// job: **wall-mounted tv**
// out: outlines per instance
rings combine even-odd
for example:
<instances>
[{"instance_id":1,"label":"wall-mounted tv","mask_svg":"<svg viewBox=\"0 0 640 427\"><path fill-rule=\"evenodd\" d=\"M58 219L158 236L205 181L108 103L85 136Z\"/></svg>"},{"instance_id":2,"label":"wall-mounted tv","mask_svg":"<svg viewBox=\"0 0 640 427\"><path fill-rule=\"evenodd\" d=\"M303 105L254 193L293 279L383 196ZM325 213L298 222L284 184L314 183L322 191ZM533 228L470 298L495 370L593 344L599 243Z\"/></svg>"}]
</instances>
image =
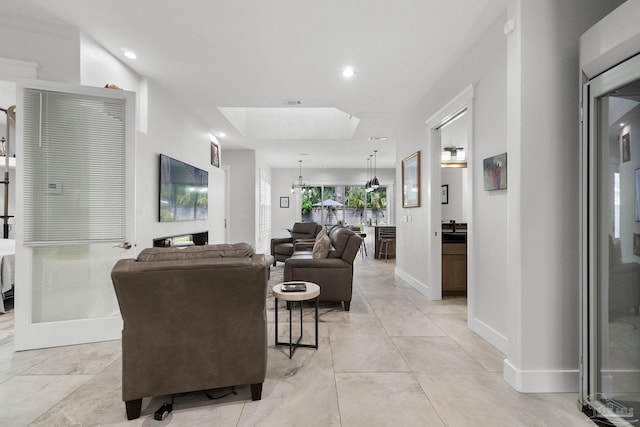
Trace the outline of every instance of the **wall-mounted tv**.
<instances>
[{"instance_id":1,"label":"wall-mounted tv","mask_svg":"<svg viewBox=\"0 0 640 427\"><path fill-rule=\"evenodd\" d=\"M208 213L208 172L172 158L161 154L160 159L160 180L159 215L160 222L195 220L207 219Z\"/></svg>"}]
</instances>

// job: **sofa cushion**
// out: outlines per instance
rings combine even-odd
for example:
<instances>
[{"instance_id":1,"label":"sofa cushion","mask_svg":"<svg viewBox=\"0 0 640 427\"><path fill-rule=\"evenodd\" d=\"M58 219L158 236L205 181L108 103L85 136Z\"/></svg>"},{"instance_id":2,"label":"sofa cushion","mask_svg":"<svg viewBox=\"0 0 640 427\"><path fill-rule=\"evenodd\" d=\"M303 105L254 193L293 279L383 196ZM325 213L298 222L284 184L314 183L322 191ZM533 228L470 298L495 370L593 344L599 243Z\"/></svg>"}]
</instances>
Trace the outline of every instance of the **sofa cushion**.
<instances>
[{"instance_id":1,"label":"sofa cushion","mask_svg":"<svg viewBox=\"0 0 640 427\"><path fill-rule=\"evenodd\" d=\"M330 240L332 245L332 249L328 255L331 258L342 258L344 250L349 240L354 233L348 229L341 226L337 226L332 228L329 234Z\"/></svg>"},{"instance_id":2,"label":"sofa cushion","mask_svg":"<svg viewBox=\"0 0 640 427\"><path fill-rule=\"evenodd\" d=\"M249 244L245 243L236 243L232 244L220 244L196 246L180 248L149 248L142 250L137 259L139 262L159 261L182 260L210 258L241 258L254 256L255 252Z\"/></svg>"},{"instance_id":3,"label":"sofa cushion","mask_svg":"<svg viewBox=\"0 0 640 427\"><path fill-rule=\"evenodd\" d=\"M328 256L331 244L330 239L323 228L316 237L312 252L314 259L321 258L325 258Z\"/></svg>"}]
</instances>

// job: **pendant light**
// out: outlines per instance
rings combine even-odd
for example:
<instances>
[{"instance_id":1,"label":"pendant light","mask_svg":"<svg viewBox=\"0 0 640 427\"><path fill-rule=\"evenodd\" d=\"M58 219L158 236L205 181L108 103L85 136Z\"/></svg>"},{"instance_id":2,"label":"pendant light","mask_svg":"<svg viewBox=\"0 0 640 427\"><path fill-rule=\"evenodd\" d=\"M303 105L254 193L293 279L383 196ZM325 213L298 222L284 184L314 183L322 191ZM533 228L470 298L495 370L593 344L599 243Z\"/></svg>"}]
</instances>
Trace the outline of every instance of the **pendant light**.
<instances>
[{"instance_id":1,"label":"pendant light","mask_svg":"<svg viewBox=\"0 0 640 427\"><path fill-rule=\"evenodd\" d=\"M372 181L371 182L371 188L375 190L376 189L379 187L379 181L377 177L377 150L374 150L374 162L375 168L374 177Z\"/></svg>"},{"instance_id":2,"label":"pendant light","mask_svg":"<svg viewBox=\"0 0 640 427\"><path fill-rule=\"evenodd\" d=\"M369 171L370 169L370 164L371 156L368 156L367 159L367 181L365 185L365 192L369 192L372 191L371 185L371 181L369 177L370 175Z\"/></svg>"}]
</instances>

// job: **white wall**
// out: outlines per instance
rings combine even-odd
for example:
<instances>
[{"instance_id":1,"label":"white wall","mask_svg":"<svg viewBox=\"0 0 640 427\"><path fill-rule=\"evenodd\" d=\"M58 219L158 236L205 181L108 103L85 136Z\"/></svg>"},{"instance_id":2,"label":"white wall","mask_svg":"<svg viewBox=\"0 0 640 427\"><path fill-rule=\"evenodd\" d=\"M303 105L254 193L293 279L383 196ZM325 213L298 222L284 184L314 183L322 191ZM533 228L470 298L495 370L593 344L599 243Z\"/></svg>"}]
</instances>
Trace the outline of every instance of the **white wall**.
<instances>
[{"instance_id":1,"label":"white wall","mask_svg":"<svg viewBox=\"0 0 640 427\"><path fill-rule=\"evenodd\" d=\"M299 169L279 169L272 169L272 237L289 237L287 229L292 227L293 223L300 220L300 203L297 199L297 193L292 194L290 190L292 183L297 182L300 173ZM303 165L302 175L304 183L308 185L364 185L367 181L367 169L340 169L326 168L318 169L310 168L306 170ZM391 223L396 218L393 211L395 204L389 197L393 197L395 181L395 170L377 168L377 176L381 185L389 187L387 191L388 197L387 204L390 208ZM288 209L279 207L280 197L290 197L290 205Z\"/></svg>"},{"instance_id":2,"label":"white wall","mask_svg":"<svg viewBox=\"0 0 640 427\"><path fill-rule=\"evenodd\" d=\"M230 217L228 218L229 236L230 243L239 242L245 242L256 248L256 211L257 207L256 198L256 180L259 179L256 172L256 153L252 150L229 150L224 152L223 165L230 165Z\"/></svg>"},{"instance_id":3,"label":"white wall","mask_svg":"<svg viewBox=\"0 0 640 427\"><path fill-rule=\"evenodd\" d=\"M579 177L579 71L578 56L580 35L610 10L614 3L594 0L539 1L509 0L508 15L515 23L515 31L508 37L507 148L509 159L507 279L509 284L508 315L508 349L504 377L517 390L527 392L578 391L579 331Z\"/></svg>"},{"instance_id":4,"label":"white wall","mask_svg":"<svg viewBox=\"0 0 640 427\"><path fill-rule=\"evenodd\" d=\"M404 121L398 137L397 158L401 159L418 150L422 150L421 188L427 188L428 160L426 149L427 133L426 121L470 84L475 84L474 127L472 138L472 157L466 160L475 166L473 194L474 228L469 231L473 233L478 246L469 248L476 260L475 289L476 301L468 302L475 305L475 322L483 324L484 328L477 331L492 342L502 342L501 346L506 349L507 314L506 309L507 284L504 264L507 257L506 242L506 192L483 192L482 187L482 158L506 152L506 41L502 31L504 20L503 15L491 25L475 44L460 60L422 99L411 111ZM412 223L398 223L398 254L396 262L398 273L404 277L409 277L424 286L429 286L427 268L425 264L428 218L428 206L423 192L421 208L399 209L398 215L412 215ZM396 206L400 206L401 195L399 189L395 192L398 199ZM396 177L400 183L401 177L399 168ZM439 193L434 200L439 203ZM491 336L487 336L486 330L491 331Z\"/></svg>"},{"instance_id":5,"label":"white wall","mask_svg":"<svg viewBox=\"0 0 640 427\"><path fill-rule=\"evenodd\" d=\"M398 141L397 158L401 159L418 150L426 150L426 128L424 122L471 83L475 85L473 136L471 140L474 169L472 198L474 246L469 248L474 263L471 326L478 333L507 354L504 377L519 391L577 391L578 341L578 160L578 36L618 2L579 1L555 2L551 0L532 2L510 0L508 17L516 20L516 31L507 38L502 34L507 15L498 18L477 42L422 99L404 120ZM413 223L399 224L397 270L400 275L427 285L428 274L422 261L428 250L423 240L414 237L427 234L429 220L427 207L400 210L399 215L412 214ZM482 159L508 151L509 188L502 191L483 191ZM423 166L421 178L428 176ZM429 187L423 179L422 188Z\"/></svg>"},{"instance_id":6,"label":"white wall","mask_svg":"<svg viewBox=\"0 0 640 427\"><path fill-rule=\"evenodd\" d=\"M12 15L4 11L0 16L0 57L38 63L37 79L69 83L78 83L80 79L80 47L79 30L69 26L60 26Z\"/></svg>"}]
</instances>

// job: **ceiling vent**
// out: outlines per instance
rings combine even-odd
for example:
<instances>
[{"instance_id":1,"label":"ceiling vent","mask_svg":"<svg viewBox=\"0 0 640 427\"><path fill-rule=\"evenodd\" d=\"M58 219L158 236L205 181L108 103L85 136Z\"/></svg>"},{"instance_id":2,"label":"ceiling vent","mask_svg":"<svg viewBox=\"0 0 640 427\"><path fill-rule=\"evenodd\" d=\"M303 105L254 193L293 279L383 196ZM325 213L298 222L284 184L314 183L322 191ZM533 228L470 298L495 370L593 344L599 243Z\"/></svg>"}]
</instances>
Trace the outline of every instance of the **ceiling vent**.
<instances>
[{"instance_id":1,"label":"ceiling vent","mask_svg":"<svg viewBox=\"0 0 640 427\"><path fill-rule=\"evenodd\" d=\"M302 105L302 100L300 99L284 99L286 100L282 100L282 104L288 106L298 106Z\"/></svg>"}]
</instances>

